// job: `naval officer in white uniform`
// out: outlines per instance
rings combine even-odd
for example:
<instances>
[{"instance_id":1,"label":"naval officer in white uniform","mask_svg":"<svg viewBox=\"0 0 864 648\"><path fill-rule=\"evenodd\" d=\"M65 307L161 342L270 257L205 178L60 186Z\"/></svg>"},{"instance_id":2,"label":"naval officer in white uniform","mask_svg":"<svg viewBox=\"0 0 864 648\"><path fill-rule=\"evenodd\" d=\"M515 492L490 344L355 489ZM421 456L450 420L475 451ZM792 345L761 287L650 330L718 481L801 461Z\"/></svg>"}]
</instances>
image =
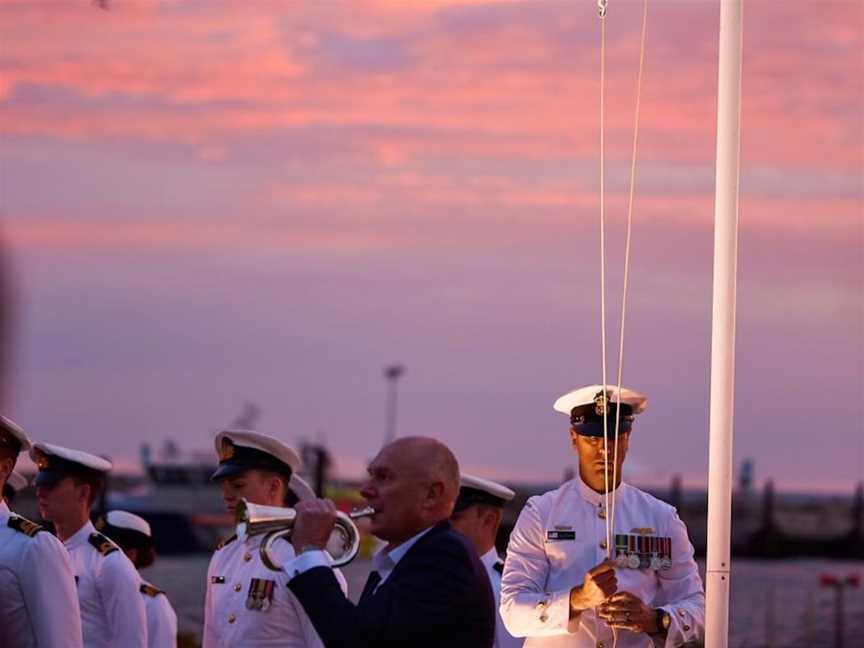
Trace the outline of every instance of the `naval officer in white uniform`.
<instances>
[{"instance_id":1,"label":"naval officer in white uniform","mask_svg":"<svg viewBox=\"0 0 864 648\"><path fill-rule=\"evenodd\" d=\"M149 523L139 516L126 511L112 510L97 524L97 528L120 547L139 572L153 564L155 560L155 552ZM177 616L168 599L166 593L141 577L139 589L144 601L147 624L148 648L177 648Z\"/></svg>"},{"instance_id":2,"label":"naval officer in white uniform","mask_svg":"<svg viewBox=\"0 0 864 648\"><path fill-rule=\"evenodd\" d=\"M110 462L100 457L81 451L45 443L34 443L29 455L39 469L35 480L38 505L41 517L54 523L58 536L69 553L76 578L85 648L147 648L147 628L144 604L139 591L140 579L132 563L114 543L96 530L89 517L91 508L105 487L105 475L112 467Z\"/></svg>"},{"instance_id":3,"label":"naval officer in white uniform","mask_svg":"<svg viewBox=\"0 0 864 648\"><path fill-rule=\"evenodd\" d=\"M685 527L674 508L621 480L621 469L628 450L634 417L645 409L647 398L633 391L595 385L571 391L557 400L553 408L571 417L571 442L579 460L579 475L555 490L528 500L511 535L502 582L501 611L505 624L514 635L527 637L525 648L646 648L654 646L669 648L700 641L704 633L704 592ZM613 519L604 502L608 483L610 510L615 503L611 560L607 560L606 521ZM616 414L621 416L616 444L615 431ZM610 430L604 444L604 417Z\"/></svg>"},{"instance_id":4,"label":"naval officer in white uniform","mask_svg":"<svg viewBox=\"0 0 864 648\"><path fill-rule=\"evenodd\" d=\"M263 564L260 555L261 534L242 542L232 535L217 547L208 568L205 601L205 619L203 635L203 648L268 648L323 648L323 644L305 611L287 585L288 578L284 571L273 571ZM253 504L284 507L289 499L304 499L315 495L294 473L302 466L297 452L274 437L252 431L228 430L217 435L214 442L220 465L211 479L221 484L226 509L232 516L241 497ZM278 563L285 565L296 556L293 547L289 541L277 541L271 552ZM343 589L347 589L343 577L338 573Z\"/></svg>"},{"instance_id":5,"label":"naval officer in white uniform","mask_svg":"<svg viewBox=\"0 0 864 648\"><path fill-rule=\"evenodd\" d=\"M514 491L498 483L468 474L462 473L460 480L460 490L450 521L453 527L469 539L477 552L485 568L491 584L495 602L496 616L495 641L494 648L521 648L524 639L511 636L504 625L499 612L501 580L504 564L497 551L495 542L502 519L504 506L515 496Z\"/></svg>"},{"instance_id":6,"label":"naval officer in white uniform","mask_svg":"<svg viewBox=\"0 0 864 648\"><path fill-rule=\"evenodd\" d=\"M60 541L40 526L11 512L5 502L0 498L0 645L4 648L82 648L82 637L78 599L71 562ZM20 452L30 449L31 444L23 430L9 419L0 415L0 491L6 483L14 467Z\"/></svg>"}]
</instances>

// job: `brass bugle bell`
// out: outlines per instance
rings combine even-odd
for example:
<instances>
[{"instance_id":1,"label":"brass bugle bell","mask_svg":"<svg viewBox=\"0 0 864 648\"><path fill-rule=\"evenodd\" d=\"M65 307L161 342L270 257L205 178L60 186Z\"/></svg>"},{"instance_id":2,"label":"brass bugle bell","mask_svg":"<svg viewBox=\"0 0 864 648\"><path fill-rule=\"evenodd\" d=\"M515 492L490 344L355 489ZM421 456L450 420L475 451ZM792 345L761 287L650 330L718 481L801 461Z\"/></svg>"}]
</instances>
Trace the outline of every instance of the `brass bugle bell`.
<instances>
[{"instance_id":1,"label":"brass bugle bell","mask_svg":"<svg viewBox=\"0 0 864 648\"><path fill-rule=\"evenodd\" d=\"M277 539L284 538L290 541L297 512L292 508L260 505L251 503L244 498L236 505L236 529L238 540L243 541L254 536L265 534L260 546L261 559L265 566L274 571L284 571L283 566L273 559L270 548ZM353 520L373 515L375 511L370 506L347 513L337 511L337 519L325 550L329 553L333 561L333 566L338 567L348 564L357 556L361 536Z\"/></svg>"}]
</instances>

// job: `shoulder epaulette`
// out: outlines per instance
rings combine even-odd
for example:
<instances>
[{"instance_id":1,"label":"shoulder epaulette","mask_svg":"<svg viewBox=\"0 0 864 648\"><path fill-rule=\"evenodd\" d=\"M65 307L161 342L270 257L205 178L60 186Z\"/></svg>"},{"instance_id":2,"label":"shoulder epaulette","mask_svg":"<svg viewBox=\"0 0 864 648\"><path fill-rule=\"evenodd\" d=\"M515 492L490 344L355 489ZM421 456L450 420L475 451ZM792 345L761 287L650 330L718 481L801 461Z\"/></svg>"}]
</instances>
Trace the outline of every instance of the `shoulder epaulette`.
<instances>
[{"instance_id":1,"label":"shoulder epaulette","mask_svg":"<svg viewBox=\"0 0 864 648\"><path fill-rule=\"evenodd\" d=\"M23 517L14 515L9 517L7 526L30 537L34 537L38 532L46 530L42 526Z\"/></svg>"},{"instance_id":2,"label":"shoulder epaulette","mask_svg":"<svg viewBox=\"0 0 864 648\"><path fill-rule=\"evenodd\" d=\"M119 550L119 548L115 543L105 536L100 533L92 533L89 537L90 544L93 545L102 556L107 556L112 553Z\"/></svg>"},{"instance_id":3,"label":"shoulder epaulette","mask_svg":"<svg viewBox=\"0 0 864 648\"><path fill-rule=\"evenodd\" d=\"M497 561L493 566L493 567L498 573L503 575L504 563L503 561Z\"/></svg>"},{"instance_id":4,"label":"shoulder epaulette","mask_svg":"<svg viewBox=\"0 0 864 648\"><path fill-rule=\"evenodd\" d=\"M234 534L219 542L216 547L216 551L220 550L233 541L238 537Z\"/></svg>"},{"instance_id":5,"label":"shoulder epaulette","mask_svg":"<svg viewBox=\"0 0 864 648\"><path fill-rule=\"evenodd\" d=\"M165 592L147 583L141 583L139 590L141 593L151 597L155 597L160 594L164 594Z\"/></svg>"}]
</instances>

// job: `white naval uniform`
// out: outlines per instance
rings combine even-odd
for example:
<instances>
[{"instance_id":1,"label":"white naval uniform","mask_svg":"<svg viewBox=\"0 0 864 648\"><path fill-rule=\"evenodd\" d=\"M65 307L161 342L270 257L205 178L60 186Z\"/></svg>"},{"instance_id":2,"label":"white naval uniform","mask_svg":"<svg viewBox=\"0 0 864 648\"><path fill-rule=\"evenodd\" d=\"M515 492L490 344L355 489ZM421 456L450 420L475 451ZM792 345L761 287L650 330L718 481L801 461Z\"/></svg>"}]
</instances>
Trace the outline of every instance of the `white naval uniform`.
<instances>
[{"instance_id":1,"label":"white naval uniform","mask_svg":"<svg viewBox=\"0 0 864 648\"><path fill-rule=\"evenodd\" d=\"M494 648L522 648L525 639L518 637L513 637L507 630L503 623L499 609L500 603L500 598L501 580L502 574L499 570L503 567L503 562L498 555L497 551L494 547L479 558L486 569L491 584L494 597L496 613L496 624Z\"/></svg>"},{"instance_id":2,"label":"white naval uniform","mask_svg":"<svg viewBox=\"0 0 864 648\"><path fill-rule=\"evenodd\" d=\"M584 611L571 623L569 619L569 595L572 588L582 583L585 573L606 558L604 496L595 492L577 477L553 491L529 499L511 534L503 576L500 611L507 628L516 636L528 636L524 648L612 648L613 631L591 610ZM664 607L672 619L665 644L658 638L656 642L646 634L618 629L617 648L631 648L663 645L670 648L701 638L704 633L704 592L685 527L673 507L632 486L622 483L616 491L615 534L629 534L637 531L671 539L672 567L666 570L615 568L619 591L630 592L652 608Z\"/></svg>"},{"instance_id":3,"label":"white naval uniform","mask_svg":"<svg viewBox=\"0 0 864 648\"><path fill-rule=\"evenodd\" d=\"M233 537L216 550L208 567L205 602L205 616L202 648L267 648L271 647L290 648L323 648L323 643L302 606L287 586L288 576L284 571L273 571L262 563L259 550L263 535L256 535L243 542ZM286 539L273 543L271 552L276 562L285 565L295 558L294 548ZM249 599L257 580L259 588L265 580L266 602L257 604ZM340 571L334 571L344 590L348 589Z\"/></svg>"},{"instance_id":4,"label":"white naval uniform","mask_svg":"<svg viewBox=\"0 0 864 648\"><path fill-rule=\"evenodd\" d=\"M139 590L141 579L132 563L121 550L111 543L100 549L93 543L106 537L98 533L89 519L84 526L63 543L69 554L77 581L85 648L147 648L147 627L144 603Z\"/></svg>"},{"instance_id":5,"label":"white naval uniform","mask_svg":"<svg viewBox=\"0 0 864 648\"><path fill-rule=\"evenodd\" d=\"M177 642L177 616L164 592L159 590L147 581L142 581L139 589L143 597L147 622L148 648L176 648Z\"/></svg>"},{"instance_id":6,"label":"white naval uniform","mask_svg":"<svg viewBox=\"0 0 864 648\"><path fill-rule=\"evenodd\" d=\"M9 648L82 648L82 638L77 593L71 564L67 552L54 536L11 512L6 503L0 498L0 647Z\"/></svg>"}]
</instances>

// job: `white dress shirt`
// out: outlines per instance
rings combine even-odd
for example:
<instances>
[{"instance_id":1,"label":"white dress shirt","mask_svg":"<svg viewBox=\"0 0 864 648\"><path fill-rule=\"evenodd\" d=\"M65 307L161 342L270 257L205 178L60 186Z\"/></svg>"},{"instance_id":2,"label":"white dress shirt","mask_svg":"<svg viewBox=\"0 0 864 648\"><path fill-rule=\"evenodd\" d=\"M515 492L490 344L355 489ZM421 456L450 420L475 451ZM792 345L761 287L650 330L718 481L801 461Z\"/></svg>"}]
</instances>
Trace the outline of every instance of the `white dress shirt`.
<instances>
[{"instance_id":1,"label":"white dress shirt","mask_svg":"<svg viewBox=\"0 0 864 648\"><path fill-rule=\"evenodd\" d=\"M176 648L177 642L177 616L164 592L160 591L147 581L142 581L140 589L144 602L147 621L148 648Z\"/></svg>"},{"instance_id":2,"label":"white dress shirt","mask_svg":"<svg viewBox=\"0 0 864 648\"><path fill-rule=\"evenodd\" d=\"M373 592L377 590L390 575L398 563L415 543L434 527L430 526L388 552L386 546L377 551L372 560L374 569L381 577ZM292 578L315 567L325 566L330 567L333 561L325 550L311 550L303 553L286 566L286 570Z\"/></svg>"},{"instance_id":3,"label":"white dress shirt","mask_svg":"<svg viewBox=\"0 0 864 648\"><path fill-rule=\"evenodd\" d=\"M78 599L70 558L58 539L46 531L35 532L35 525L12 513L5 502L0 498L0 647L9 648L82 648L82 636Z\"/></svg>"},{"instance_id":4,"label":"white dress shirt","mask_svg":"<svg viewBox=\"0 0 864 648\"><path fill-rule=\"evenodd\" d=\"M525 639L518 637L513 637L507 630L503 623L499 608L500 604L500 598L501 580L502 574L499 570L504 565L498 554L494 547L480 557L489 578L493 593L495 603L496 615L496 624L494 648L522 648Z\"/></svg>"},{"instance_id":5,"label":"white dress shirt","mask_svg":"<svg viewBox=\"0 0 864 648\"><path fill-rule=\"evenodd\" d=\"M287 587L288 573L269 569L262 562L259 550L263 535L255 535L245 543L233 538L214 553L208 569L205 603L205 616L203 648L266 648L270 647L291 648L323 648L323 644L301 604ZM276 561L287 567L296 556L290 542L282 540L273 544L271 553ZM335 573L344 591L347 591L347 582L337 569Z\"/></svg>"},{"instance_id":6,"label":"white dress shirt","mask_svg":"<svg viewBox=\"0 0 864 648\"><path fill-rule=\"evenodd\" d=\"M585 610L570 622L569 617L570 589L581 584L587 571L606 559L604 497L592 490L577 477L555 490L528 500L511 535L502 580L500 612L507 627L514 636L526 636L525 648L612 648L613 630L597 617L594 610ZM671 538L672 566L666 570L615 568L619 590L632 593L653 609L662 607L671 614L672 621L665 643L666 648L671 648L702 637L704 633L704 592L685 527L673 507L632 486L622 483L616 491L615 527L613 534L641 533ZM664 643L645 634L618 629L617 648L649 647Z\"/></svg>"},{"instance_id":7,"label":"white dress shirt","mask_svg":"<svg viewBox=\"0 0 864 648\"><path fill-rule=\"evenodd\" d=\"M147 648L147 626L145 608L139 589L140 578L134 566L121 550L109 540L97 532L90 520L63 543L69 554L77 581L84 643L85 648ZM97 546L102 540L108 541L101 550Z\"/></svg>"}]
</instances>

